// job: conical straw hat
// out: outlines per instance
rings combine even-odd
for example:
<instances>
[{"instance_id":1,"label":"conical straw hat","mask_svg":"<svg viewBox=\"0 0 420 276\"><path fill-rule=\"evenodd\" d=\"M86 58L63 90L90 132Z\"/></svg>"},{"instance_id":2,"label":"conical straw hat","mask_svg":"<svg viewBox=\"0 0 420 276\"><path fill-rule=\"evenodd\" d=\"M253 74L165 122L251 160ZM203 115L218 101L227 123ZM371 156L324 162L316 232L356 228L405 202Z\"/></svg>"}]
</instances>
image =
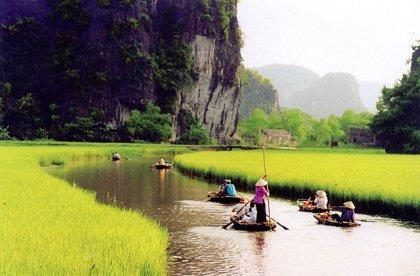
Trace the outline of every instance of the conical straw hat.
<instances>
[{"instance_id":1,"label":"conical straw hat","mask_svg":"<svg viewBox=\"0 0 420 276\"><path fill-rule=\"evenodd\" d=\"M321 190L318 190L316 193L319 197L324 198L327 196L325 191Z\"/></svg>"},{"instance_id":2,"label":"conical straw hat","mask_svg":"<svg viewBox=\"0 0 420 276\"><path fill-rule=\"evenodd\" d=\"M259 179L257 183L256 182L255 186L264 186L268 184L268 182L267 181L263 179Z\"/></svg>"},{"instance_id":3,"label":"conical straw hat","mask_svg":"<svg viewBox=\"0 0 420 276\"><path fill-rule=\"evenodd\" d=\"M348 202L343 203L344 207L354 210L355 208L355 206L352 201L348 201Z\"/></svg>"}]
</instances>

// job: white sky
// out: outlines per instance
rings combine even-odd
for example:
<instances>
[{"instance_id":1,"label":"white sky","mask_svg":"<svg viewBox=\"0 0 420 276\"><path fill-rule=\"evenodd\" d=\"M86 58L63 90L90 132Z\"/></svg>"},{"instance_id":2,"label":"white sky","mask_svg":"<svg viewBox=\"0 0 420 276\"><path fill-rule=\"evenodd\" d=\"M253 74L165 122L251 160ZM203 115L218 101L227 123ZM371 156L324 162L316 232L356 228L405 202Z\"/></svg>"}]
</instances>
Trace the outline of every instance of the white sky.
<instances>
[{"instance_id":1,"label":"white sky","mask_svg":"<svg viewBox=\"0 0 420 276\"><path fill-rule=\"evenodd\" d=\"M359 80L380 82L390 84L394 83L408 68L406 62L411 56L411 46L415 41L420 39L420 0L240 0L238 12L239 23L244 34L244 46L242 53L245 67L254 67L276 63L301 65L313 70L321 75L331 72L347 72L353 74Z\"/></svg>"}]
</instances>

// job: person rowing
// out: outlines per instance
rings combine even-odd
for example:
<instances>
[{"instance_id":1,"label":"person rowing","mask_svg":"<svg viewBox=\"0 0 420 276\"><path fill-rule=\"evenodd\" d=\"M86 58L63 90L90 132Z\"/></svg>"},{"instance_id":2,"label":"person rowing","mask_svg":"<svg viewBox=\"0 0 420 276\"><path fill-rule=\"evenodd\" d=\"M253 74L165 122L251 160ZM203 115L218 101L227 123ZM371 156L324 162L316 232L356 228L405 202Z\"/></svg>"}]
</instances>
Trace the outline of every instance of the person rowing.
<instances>
[{"instance_id":1,"label":"person rowing","mask_svg":"<svg viewBox=\"0 0 420 276\"><path fill-rule=\"evenodd\" d=\"M355 211L355 206L353 202L352 201L348 201L343 203L343 206L334 206L330 208L335 211L339 211L341 212L341 216L337 214L332 214L331 218L339 222L355 222L355 214L354 209Z\"/></svg>"},{"instance_id":2,"label":"person rowing","mask_svg":"<svg viewBox=\"0 0 420 276\"><path fill-rule=\"evenodd\" d=\"M235 185L231 183L231 179L230 181L228 178L227 183L225 191L227 196L236 196L237 194L236 190Z\"/></svg>"},{"instance_id":3,"label":"person rowing","mask_svg":"<svg viewBox=\"0 0 420 276\"><path fill-rule=\"evenodd\" d=\"M263 176L263 177L259 179L255 185L255 192L254 201L256 205L257 213L256 223L261 223L266 222L267 218L265 217L267 216L266 211L265 198L269 196L269 192L266 190L265 186L268 184L266 175Z\"/></svg>"},{"instance_id":4,"label":"person rowing","mask_svg":"<svg viewBox=\"0 0 420 276\"><path fill-rule=\"evenodd\" d=\"M219 187L219 191L215 194L217 195L220 196L225 196L226 194L226 190L228 183L228 181L231 181L227 179L224 179L222 183L221 183Z\"/></svg>"}]
</instances>

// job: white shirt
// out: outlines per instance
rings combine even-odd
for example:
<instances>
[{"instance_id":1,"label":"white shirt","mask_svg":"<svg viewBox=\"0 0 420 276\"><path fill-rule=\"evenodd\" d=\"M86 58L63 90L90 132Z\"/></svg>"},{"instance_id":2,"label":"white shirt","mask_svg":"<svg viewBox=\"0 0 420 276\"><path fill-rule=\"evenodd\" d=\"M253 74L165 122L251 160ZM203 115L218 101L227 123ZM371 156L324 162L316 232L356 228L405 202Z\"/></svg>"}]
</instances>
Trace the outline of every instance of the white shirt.
<instances>
[{"instance_id":1,"label":"white shirt","mask_svg":"<svg viewBox=\"0 0 420 276\"><path fill-rule=\"evenodd\" d=\"M314 201L314 204L315 202L317 208L320 209L327 209L328 198L326 197L324 198L316 197Z\"/></svg>"},{"instance_id":2,"label":"white shirt","mask_svg":"<svg viewBox=\"0 0 420 276\"><path fill-rule=\"evenodd\" d=\"M250 212L248 211L247 215L245 215L243 219L242 218L241 222L251 223L255 223L256 221L256 214L254 210L255 208L254 209L253 207L252 212Z\"/></svg>"},{"instance_id":3,"label":"white shirt","mask_svg":"<svg viewBox=\"0 0 420 276\"><path fill-rule=\"evenodd\" d=\"M247 206L244 207L244 204L239 204L235 206L233 210L234 212L238 212L238 211L240 212L236 214L238 215L236 216L241 217L247 214L249 207ZM239 209L243 208L242 209L242 210Z\"/></svg>"}]
</instances>

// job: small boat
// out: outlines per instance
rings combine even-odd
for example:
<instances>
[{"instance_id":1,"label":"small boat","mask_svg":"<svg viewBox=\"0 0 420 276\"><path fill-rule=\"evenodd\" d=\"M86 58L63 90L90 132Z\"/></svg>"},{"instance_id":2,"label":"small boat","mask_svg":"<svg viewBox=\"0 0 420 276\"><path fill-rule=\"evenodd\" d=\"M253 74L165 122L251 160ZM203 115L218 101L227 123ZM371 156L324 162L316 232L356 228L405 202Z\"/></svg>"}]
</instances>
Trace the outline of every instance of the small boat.
<instances>
[{"instance_id":1,"label":"small boat","mask_svg":"<svg viewBox=\"0 0 420 276\"><path fill-rule=\"evenodd\" d=\"M270 220L271 224L267 221L262 223L251 223L236 221L233 224L233 228L236 230L241 230L253 232L258 231L267 231L274 230L276 227L276 223L272 220Z\"/></svg>"},{"instance_id":2,"label":"small boat","mask_svg":"<svg viewBox=\"0 0 420 276\"><path fill-rule=\"evenodd\" d=\"M233 196L223 196L217 195L217 192L208 192L207 195L208 200L212 202L229 203L238 203L246 200L245 198L239 195Z\"/></svg>"},{"instance_id":3,"label":"small boat","mask_svg":"<svg viewBox=\"0 0 420 276\"><path fill-rule=\"evenodd\" d=\"M329 213L322 213L318 214L315 214L313 215L316 220L317 220L319 224L330 225L328 226L347 227L354 227L361 226L361 224L357 222L340 222L333 219Z\"/></svg>"},{"instance_id":4,"label":"small boat","mask_svg":"<svg viewBox=\"0 0 420 276\"><path fill-rule=\"evenodd\" d=\"M308 200L306 199L299 199L298 198L297 203L299 207L299 211L304 212L320 213L324 213L325 212L330 211L330 209L320 209L315 207L317 206L308 204Z\"/></svg>"},{"instance_id":5,"label":"small boat","mask_svg":"<svg viewBox=\"0 0 420 276\"><path fill-rule=\"evenodd\" d=\"M162 164L158 163L157 163L153 166L157 169L169 169L173 166L171 165L173 164L166 162Z\"/></svg>"},{"instance_id":6,"label":"small boat","mask_svg":"<svg viewBox=\"0 0 420 276\"><path fill-rule=\"evenodd\" d=\"M119 153L114 153L111 158L112 158L113 161L117 161L121 159L121 157Z\"/></svg>"}]
</instances>

